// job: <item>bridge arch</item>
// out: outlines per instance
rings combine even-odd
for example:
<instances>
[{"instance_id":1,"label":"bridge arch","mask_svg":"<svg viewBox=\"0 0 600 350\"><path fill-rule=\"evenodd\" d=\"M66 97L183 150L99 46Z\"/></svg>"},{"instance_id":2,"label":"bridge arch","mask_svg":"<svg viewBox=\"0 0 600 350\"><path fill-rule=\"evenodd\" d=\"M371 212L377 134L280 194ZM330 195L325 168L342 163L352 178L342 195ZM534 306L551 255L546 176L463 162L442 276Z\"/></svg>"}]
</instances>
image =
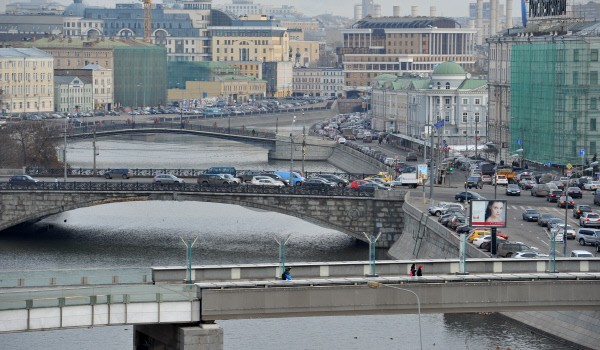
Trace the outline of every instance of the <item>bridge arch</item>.
<instances>
[{"instance_id":1,"label":"bridge arch","mask_svg":"<svg viewBox=\"0 0 600 350\"><path fill-rule=\"evenodd\" d=\"M322 227L334 229L359 240L366 240L363 232L370 234L380 230L386 234L380 242L380 247L389 247L401 232L403 223L402 206L404 202L403 195L396 193L389 197L380 198L360 196L345 189L328 192L292 188L274 189L256 189L250 186L235 186L205 187L187 183L183 188L165 186L159 187L150 183L121 183L122 189L118 190L113 186L111 191L109 185L119 186L115 183L99 182L97 183L73 183L59 184L68 188L52 188L52 183L46 184L44 189L22 191L0 189L0 230L22 223L41 219L45 217L74 209L127 201L195 201L239 205L278 213L295 217ZM42 197L45 200L34 200Z\"/></svg>"}]
</instances>

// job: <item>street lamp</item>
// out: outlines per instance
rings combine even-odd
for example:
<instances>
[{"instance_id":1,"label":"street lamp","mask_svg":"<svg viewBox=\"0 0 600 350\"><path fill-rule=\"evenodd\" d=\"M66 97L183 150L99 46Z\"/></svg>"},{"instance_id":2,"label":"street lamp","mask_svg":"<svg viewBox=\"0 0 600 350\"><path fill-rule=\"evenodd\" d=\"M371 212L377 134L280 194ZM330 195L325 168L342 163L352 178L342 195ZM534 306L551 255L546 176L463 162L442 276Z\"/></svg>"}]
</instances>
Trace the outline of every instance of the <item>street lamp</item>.
<instances>
[{"instance_id":1,"label":"street lamp","mask_svg":"<svg viewBox=\"0 0 600 350\"><path fill-rule=\"evenodd\" d=\"M293 116L292 124L290 134L291 147L290 160L290 168L289 185L293 187L293 177L294 179L293 172L293 151L294 145L293 134L293 130L296 119L296 116Z\"/></svg>"},{"instance_id":2,"label":"street lamp","mask_svg":"<svg viewBox=\"0 0 600 350\"><path fill-rule=\"evenodd\" d=\"M66 157L67 153L67 125L69 117L65 117L64 130L64 139L63 156L64 170L63 179L65 183L67 180L67 161Z\"/></svg>"},{"instance_id":3,"label":"street lamp","mask_svg":"<svg viewBox=\"0 0 600 350\"><path fill-rule=\"evenodd\" d=\"M306 126L304 112L302 112L303 126L303 131L302 150L302 176L304 176L304 172L305 170L304 166L305 164L306 144Z\"/></svg>"},{"instance_id":4,"label":"street lamp","mask_svg":"<svg viewBox=\"0 0 600 350\"><path fill-rule=\"evenodd\" d=\"M420 347L421 350L423 349L422 337L421 316L420 300L418 294L411 290L395 286L389 285L374 281L370 281L366 284L371 288L376 288L385 287L398 290L404 291L412 294L416 297L418 310L419 335Z\"/></svg>"}]
</instances>

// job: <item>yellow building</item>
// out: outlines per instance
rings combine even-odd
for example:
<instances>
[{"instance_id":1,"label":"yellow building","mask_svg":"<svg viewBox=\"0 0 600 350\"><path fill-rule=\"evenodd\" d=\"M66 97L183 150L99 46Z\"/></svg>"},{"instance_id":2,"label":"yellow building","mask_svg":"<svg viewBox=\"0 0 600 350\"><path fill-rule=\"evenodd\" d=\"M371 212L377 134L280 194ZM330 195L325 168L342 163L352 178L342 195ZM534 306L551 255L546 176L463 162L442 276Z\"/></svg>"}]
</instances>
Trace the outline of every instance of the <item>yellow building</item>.
<instances>
[{"instance_id":1,"label":"yellow building","mask_svg":"<svg viewBox=\"0 0 600 350\"><path fill-rule=\"evenodd\" d=\"M54 104L53 90L54 68L52 55L36 48L0 48L0 104L3 114L22 113L43 113L52 112Z\"/></svg>"},{"instance_id":2,"label":"yellow building","mask_svg":"<svg viewBox=\"0 0 600 350\"><path fill-rule=\"evenodd\" d=\"M229 61L225 63L229 66L238 68L240 75L249 76L259 80L263 79L263 68L262 62L258 61L243 61L231 62Z\"/></svg>"},{"instance_id":3,"label":"yellow building","mask_svg":"<svg viewBox=\"0 0 600 350\"><path fill-rule=\"evenodd\" d=\"M264 99L266 95L266 81L256 79L248 76L232 75L224 75L220 76L216 76L213 81L186 81L186 89L169 89L168 94L168 100L191 100L205 98L212 98L216 97L231 103L235 102L240 103L246 102L251 99L256 100Z\"/></svg>"},{"instance_id":4,"label":"yellow building","mask_svg":"<svg viewBox=\"0 0 600 350\"><path fill-rule=\"evenodd\" d=\"M290 47L292 54L292 58L295 66L297 67L301 66L306 67L316 67L318 63L320 57L321 47L325 48L325 43L316 41L290 41Z\"/></svg>"},{"instance_id":5,"label":"yellow building","mask_svg":"<svg viewBox=\"0 0 600 350\"><path fill-rule=\"evenodd\" d=\"M280 27L272 20L266 18L266 16L261 16L260 19L250 18L246 17L234 22L232 26L215 26L209 27L211 35L212 57L212 61L273 61L277 62L289 60L289 37L286 28Z\"/></svg>"}]
</instances>

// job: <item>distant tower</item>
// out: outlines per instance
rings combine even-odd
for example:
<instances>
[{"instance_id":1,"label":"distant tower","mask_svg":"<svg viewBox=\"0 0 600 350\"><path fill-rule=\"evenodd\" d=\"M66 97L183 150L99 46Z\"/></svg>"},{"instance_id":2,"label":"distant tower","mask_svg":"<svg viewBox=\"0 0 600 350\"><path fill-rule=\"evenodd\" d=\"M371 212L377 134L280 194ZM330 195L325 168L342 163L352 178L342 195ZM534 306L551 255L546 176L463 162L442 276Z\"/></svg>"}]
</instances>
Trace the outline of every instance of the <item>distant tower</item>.
<instances>
[{"instance_id":1,"label":"distant tower","mask_svg":"<svg viewBox=\"0 0 600 350\"><path fill-rule=\"evenodd\" d=\"M354 6L354 20L357 21L358 21L363 18L362 15L362 5L358 4Z\"/></svg>"},{"instance_id":2,"label":"distant tower","mask_svg":"<svg viewBox=\"0 0 600 350\"><path fill-rule=\"evenodd\" d=\"M363 18L369 15L373 16L375 14L374 1L375 0L362 0L362 14Z\"/></svg>"}]
</instances>

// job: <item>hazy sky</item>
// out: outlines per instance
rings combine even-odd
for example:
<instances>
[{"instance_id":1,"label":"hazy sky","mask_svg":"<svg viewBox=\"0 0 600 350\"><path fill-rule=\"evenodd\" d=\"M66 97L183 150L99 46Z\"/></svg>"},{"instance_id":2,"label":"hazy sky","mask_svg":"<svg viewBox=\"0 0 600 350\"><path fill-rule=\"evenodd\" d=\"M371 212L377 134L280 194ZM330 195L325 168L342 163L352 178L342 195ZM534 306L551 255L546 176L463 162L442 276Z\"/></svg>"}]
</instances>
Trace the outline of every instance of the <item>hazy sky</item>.
<instances>
[{"instance_id":1,"label":"hazy sky","mask_svg":"<svg viewBox=\"0 0 600 350\"><path fill-rule=\"evenodd\" d=\"M468 4L477 0L376 0L374 1L382 6L382 16L392 16L393 6L400 6L401 15L409 15L411 10L411 6L419 6L418 14L424 16L429 15L430 6L436 6L438 11L438 16L457 17L461 17L468 16ZM300 12L310 16L326 13L352 18L354 5L362 3L362 0L254 0L253 2L257 4L271 5L275 6L288 5L296 7ZM134 2L134 0L85 0L83 2L91 5L113 7L115 2L123 3ZM511 0L513 3L513 17L520 17L521 0ZM232 0L213 0L213 5L229 3L232 3ZM567 0L576 3L586 3L590 0ZM58 2L65 3L72 3L74 0L58 0ZM507 0L499 0L500 4L505 4ZM159 4L163 0L154 0ZM486 2L490 0L483 0Z\"/></svg>"}]
</instances>

